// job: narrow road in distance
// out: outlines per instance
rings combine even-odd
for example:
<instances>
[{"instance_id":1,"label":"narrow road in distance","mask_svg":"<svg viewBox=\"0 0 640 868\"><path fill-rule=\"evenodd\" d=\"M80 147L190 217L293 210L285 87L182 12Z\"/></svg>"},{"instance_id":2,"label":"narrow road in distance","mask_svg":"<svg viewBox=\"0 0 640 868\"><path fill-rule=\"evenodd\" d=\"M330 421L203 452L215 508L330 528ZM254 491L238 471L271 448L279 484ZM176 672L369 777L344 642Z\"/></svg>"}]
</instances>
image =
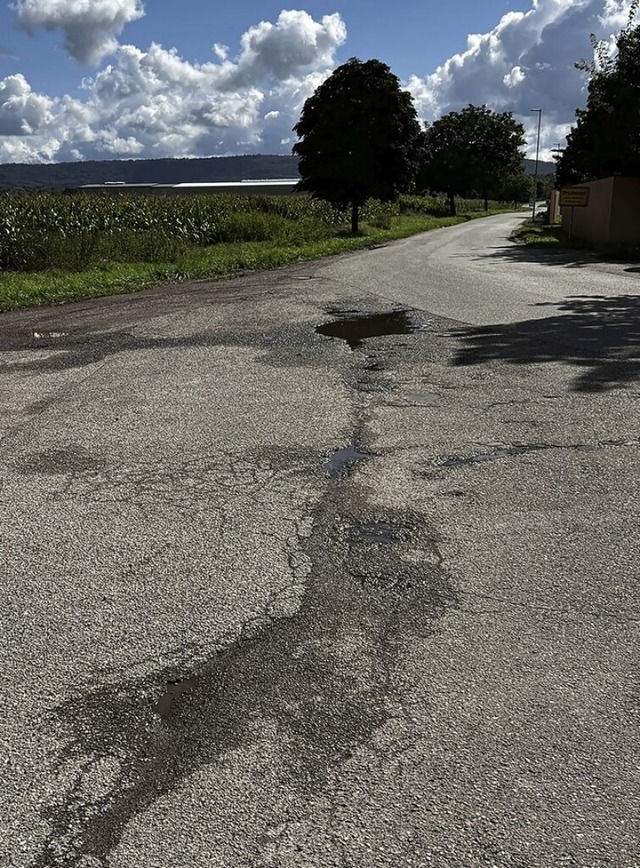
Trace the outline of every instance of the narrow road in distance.
<instances>
[{"instance_id":1,"label":"narrow road in distance","mask_svg":"<svg viewBox=\"0 0 640 868\"><path fill-rule=\"evenodd\" d=\"M615 295L636 291L640 266L601 261L587 251L548 252L528 249L508 239L524 217L508 214L435 231L423 236L416 236L372 252L366 256L336 261L317 273L326 279L334 277L342 282L352 281L355 286L366 287L393 301L426 309L435 314L468 323L486 324L547 317L550 311L545 306L574 295Z\"/></svg>"},{"instance_id":2,"label":"narrow road in distance","mask_svg":"<svg viewBox=\"0 0 640 868\"><path fill-rule=\"evenodd\" d=\"M0 555L3 787L0 796L0 865L15 868L517 868L638 868L640 605L640 296L635 266L529 253L507 240L521 216L507 215L440 230L379 249L213 284L182 285L121 297L0 315Z\"/></svg>"}]
</instances>

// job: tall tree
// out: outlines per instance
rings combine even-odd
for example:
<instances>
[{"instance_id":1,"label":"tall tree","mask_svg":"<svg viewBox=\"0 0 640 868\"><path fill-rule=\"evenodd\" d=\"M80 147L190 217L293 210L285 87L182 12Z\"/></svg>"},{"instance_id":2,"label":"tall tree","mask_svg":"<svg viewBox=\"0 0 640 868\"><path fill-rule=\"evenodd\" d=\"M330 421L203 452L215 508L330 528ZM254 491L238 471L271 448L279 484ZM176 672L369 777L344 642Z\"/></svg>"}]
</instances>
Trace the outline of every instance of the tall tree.
<instances>
[{"instance_id":1,"label":"tall tree","mask_svg":"<svg viewBox=\"0 0 640 868\"><path fill-rule=\"evenodd\" d=\"M634 26L633 22L640 5L640 0L633 0L627 25L616 37L614 49L610 51L604 43L597 43L592 35L595 60L590 63L582 61L575 65L589 76L586 108L576 110L576 123L567 137L567 146L558 160L557 176L560 186L615 175L640 175L640 26Z\"/></svg>"},{"instance_id":2,"label":"tall tree","mask_svg":"<svg viewBox=\"0 0 640 868\"><path fill-rule=\"evenodd\" d=\"M314 196L343 206L351 206L352 232L357 234L359 222L359 210L370 197L389 202L412 188L419 161L419 151L423 136L410 93L401 90L399 81L386 64L374 59L364 62L352 57L348 62L337 68L304 104L300 119L294 129L300 140L293 146L293 153L299 156L300 189L308 191Z\"/></svg>"},{"instance_id":3,"label":"tall tree","mask_svg":"<svg viewBox=\"0 0 640 868\"><path fill-rule=\"evenodd\" d=\"M534 189L534 178L523 171L506 177L501 186L497 192L497 198L504 201L512 202L516 206L530 200Z\"/></svg>"},{"instance_id":4,"label":"tall tree","mask_svg":"<svg viewBox=\"0 0 640 868\"><path fill-rule=\"evenodd\" d=\"M479 107L470 104L460 112L451 112L435 121L426 131L423 163L418 178L418 183L422 188L444 192L448 195L451 215L455 215L455 196L474 193L483 197L487 211L489 197L496 194L510 176L519 174L522 169L523 149L525 142L523 125L515 121L510 112L496 113L484 106Z\"/></svg>"}]
</instances>

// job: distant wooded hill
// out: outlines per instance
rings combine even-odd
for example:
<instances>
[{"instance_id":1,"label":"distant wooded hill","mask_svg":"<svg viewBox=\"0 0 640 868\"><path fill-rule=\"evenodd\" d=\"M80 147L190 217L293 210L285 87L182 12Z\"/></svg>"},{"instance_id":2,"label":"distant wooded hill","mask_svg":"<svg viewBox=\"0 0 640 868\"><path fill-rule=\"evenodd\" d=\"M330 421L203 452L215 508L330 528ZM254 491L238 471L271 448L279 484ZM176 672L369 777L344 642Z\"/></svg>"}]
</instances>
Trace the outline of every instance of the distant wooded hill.
<instances>
[{"instance_id":1,"label":"distant wooded hill","mask_svg":"<svg viewBox=\"0 0 640 868\"><path fill-rule=\"evenodd\" d=\"M540 176L547 175L551 175L555 174L556 168L556 161L549 162L543 161L539 161L538 166L538 173ZM535 175L535 160L531 159L526 159L523 161L524 167L524 171L528 174Z\"/></svg>"},{"instance_id":2,"label":"distant wooded hill","mask_svg":"<svg viewBox=\"0 0 640 868\"><path fill-rule=\"evenodd\" d=\"M87 184L103 183L109 181L123 181L129 184L175 184L183 182L204 182L291 178L298 176L297 157L274 155L253 155L247 156L193 159L126 160L72 162L46 165L16 164L0 164L0 189L24 188L29 189L47 188L51 189L72 188Z\"/></svg>"},{"instance_id":3,"label":"distant wooded hill","mask_svg":"<svg viewBox=\"0 0 640 868\"><path fill-rule=\"evenodd\" d=\"M146 183L173 184L184 182L206 182L290 178L298 177L297 158L293 156L279 155L253 155L194 159L123 160L74 162L53 164L0 164L0 189L55 189L74 188L86 184L103 183L109 181L123 181L129 184ZM550 174L555 171L555 163L539 162L539 175ZM533 175L535 164L533 160L524 160L525 171Z\"/></svg>"}]
</instances>

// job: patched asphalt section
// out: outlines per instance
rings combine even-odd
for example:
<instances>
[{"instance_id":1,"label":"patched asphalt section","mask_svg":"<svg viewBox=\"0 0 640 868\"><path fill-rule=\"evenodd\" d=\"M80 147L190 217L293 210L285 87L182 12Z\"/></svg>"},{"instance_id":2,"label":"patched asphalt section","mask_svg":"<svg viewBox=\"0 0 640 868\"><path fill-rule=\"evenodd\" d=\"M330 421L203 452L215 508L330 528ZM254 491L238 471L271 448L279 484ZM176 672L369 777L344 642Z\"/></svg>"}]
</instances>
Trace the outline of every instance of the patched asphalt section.
<instances>
[{"instance_id":1,"label":"patched asphalt section","mask_svg":"<svg viewBox=\"0 0 640 868\"><path fill-rule=\"evenodd\" d=\"M290 618L271 618L266 611L263 624L248 624L241 637L196 671L177 677L174 670L96 690L58 707L58 724L69 736L62 763L80 763L73 790L58 804L49 806L44 814L52 833L31 868L104 866L129 822L203 766L215 767L228 752L246 748L269 722L275 722L279 764L278 775L283 786L295 785L301 795L322 792L330 773L362 745L366 745L391 714L389 700L391 675L409 638L430 636L436 619L458 602L441 565L437 535L421 515L371 509L355 475L339 475L328 480L326 494L313 512L313 533L302 545L313 566L301 608ZM409 562L401 556L411 545L433 553L426 563ZM107 792L90 784L96 769L113 769Z\"/></svg>"}]
</instances>

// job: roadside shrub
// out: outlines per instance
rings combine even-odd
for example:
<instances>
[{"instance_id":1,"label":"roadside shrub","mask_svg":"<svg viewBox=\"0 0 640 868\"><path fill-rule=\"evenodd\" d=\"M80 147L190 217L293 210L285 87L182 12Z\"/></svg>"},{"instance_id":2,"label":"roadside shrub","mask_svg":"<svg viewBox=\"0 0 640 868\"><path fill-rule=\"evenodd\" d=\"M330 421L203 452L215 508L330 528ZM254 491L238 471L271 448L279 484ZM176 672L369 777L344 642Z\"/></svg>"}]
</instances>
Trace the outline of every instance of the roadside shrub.
<instances>
[{"instance_id":1,"label":"roadside shrub","mask_svg":"<svg viewBox=\"0 0 640 868\"><path fill-rule=\"evenodd\" d=\"M404 215L424 215L438 217L449 216L449 209L447 201L444 197L435 197L412 195L414 196L402 196L399 201L400 213Z\"/></svg>"}]
</instances>

